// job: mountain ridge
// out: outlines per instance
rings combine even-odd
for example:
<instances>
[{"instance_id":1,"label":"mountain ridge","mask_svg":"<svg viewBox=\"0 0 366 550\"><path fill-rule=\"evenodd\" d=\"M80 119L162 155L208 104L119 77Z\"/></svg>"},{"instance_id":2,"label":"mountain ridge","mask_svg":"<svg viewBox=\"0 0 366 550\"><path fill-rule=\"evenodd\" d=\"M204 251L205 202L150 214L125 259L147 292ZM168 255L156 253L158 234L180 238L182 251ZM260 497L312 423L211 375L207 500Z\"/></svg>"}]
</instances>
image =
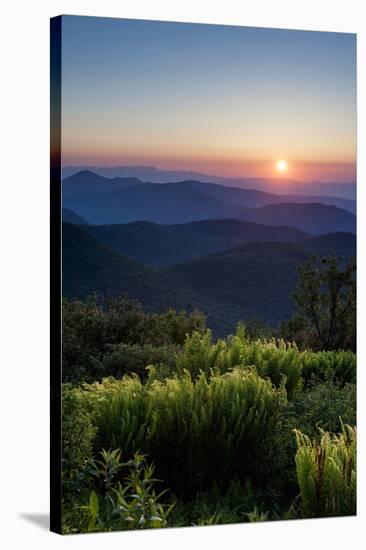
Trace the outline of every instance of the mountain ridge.
<instances>
[{"instance_id":1,"label":"mountain ridge","mask_svg":"<svg viewBox=\"0 0 366 550\"><path fill-rule=\"evenodd\" d=\"M89 169L104 176L133 176L146 181L154 181L160 183L166 183L170 181L176 181L188 179L196 179L203 181L217 183L232 186L236 185L243 188L254 187L255 189L273 192L273 188L282 182L283 186L287 186L287 192L301 192L309 195L330 194L334 194L339 197L355 200L356 196L356 182L322 182L316 181L308 182L304 182L287 178L240 177L229 177L205 174L205 173L186 170L166 170L151 166L131 166L127 165L107 166L83 166L68 166L63 168L63 176L66 177L82 169Z\"/></svg>"},{"instance_id":2,"label":"mountain ridge","mask_svg":"<svg viewBox=\"0 0 366 550\"><path fill-rule=\"evenodd\" d=\"M63 182L63 194L65 197L110 192L132 186L139 186L156 184L158 185L181 186L206 193L207 195L238 205L245 207L254 207L277 203L290 202L321 202L338 206L355 214L355 201L343 198L335 197L324 195L320 196L304 195L297 193L284 194L277 191L276 193L254 189L219 184L219 183L188 179L171 182L160 183L148 181L144 182L136 178L130 177L119 177L109 178L98 175L88 170L84 170L64 179Z\"/></svg>"},{"instance_id":3,"label":"mountain ridge","mask_svg":"<svg viewBox=\"0 0 366 550\"><path fill-rule=\"evenodd\" d=\"M133 298L139 300L148 311L164 311L170 308L189 311L196 309L203 311L208 317L208 323L216 335L232 333L238 320L249 320L255 317L275 327L280 321L290 318L294 309L291 294L297 283L299 266L309 258L317 239L335 239L329 236L312 238L313 244L304 249L301 243L271 242L251 242L211 255L166 267L157 268L146 266L112 250L79 226L65 223L63 227L63 295L68 298L83 299L95 293L104 296L116 296L127 293ZM347 236L352 240L356 238Z\"/></svg>"},{"instance_id":4,"label":"mountain ridge","mask_svg":"<svg viewBox=\"0 0 366 550\"><path fill-rule=\"evenodd\" d=\"M270 240L291 242L296 241L303 241L313 235L287 226L269 227L264 225L232 219L196 221L184 224L161 225L150 222L132 222L125 224L99 225L90 225L84 229L103 243L119 253L124 254L138 261L154 266L168 265L211 254L245 242Z\"/></svg>"},{"instance_id":5,"label":"mountain ridge","mask_svg":"<svg viewBox=\"0 0 366 550\"><path fill-rule=\"evenodd\" d=\"M63 181L63 206L73 211L93 224L114 224L145 220L163 224L185 223L207 219L234 218L269 225L289 225L310 233L341 231L354 231L355 219L352 213L337 206L313 202L288 202L288 197L269 194L258 191L237 189L214 184L191 181L164 184L144 183L134 179L119 179L115 182L96 175L91 176L88 172L81 172ZM276 213L276 204L286 208L287 212L281 211L288 217L283 220L274 217ZM303 217L307 205L307 220L299 220L297 214L301 211ZM269 212L268 216L263 216L263 212ZM312 228L313 220L317 229ZM291 216L289 210L294 211ZM322 218L317 220L317 215ZM91 178L90 189L88 187ZM276 201L275 205L270 201Z\"/></svg>"},{"instance_id":6,"label":"mountain ridge","mask_svg":"<svg viewBox=\"0 0 366 550\"><path fill-rule=\"evenodd\" d=\"M306 232L311 232L315 234L322 234L334 232L356 232L356 216L345 210L332 205L326 205L319 203L279 203L281 204L268 205L253 209L247 210L244 214L244 220L276 226L280 223L294 227Z\"/></svg>"}]
</instances>

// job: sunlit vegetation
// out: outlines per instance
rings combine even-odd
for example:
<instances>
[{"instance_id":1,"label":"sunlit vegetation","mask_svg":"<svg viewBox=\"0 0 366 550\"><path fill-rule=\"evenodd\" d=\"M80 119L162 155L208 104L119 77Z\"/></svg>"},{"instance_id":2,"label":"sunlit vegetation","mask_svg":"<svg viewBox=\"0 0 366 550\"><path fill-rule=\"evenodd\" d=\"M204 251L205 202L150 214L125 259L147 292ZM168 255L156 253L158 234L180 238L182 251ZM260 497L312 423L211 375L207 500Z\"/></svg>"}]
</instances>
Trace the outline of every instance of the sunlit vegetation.
<instances>
[{"instance_id":1,"label":"sunlit vegetation","mask_svg":"<svg viewBox=\"0 0 366 550\"><path fill-rule=\"evenodd\" d=\"M63 532L68 533L257 521L355 514L356 476L356 415L356 360L353 351L315 351L239 323L235 334L221 339L214 339L201 313L182 313L148 314L136 303L126 297L102 303L65 301L63 312L64 335L63 434Z\"/></svg>"}]
</instances>

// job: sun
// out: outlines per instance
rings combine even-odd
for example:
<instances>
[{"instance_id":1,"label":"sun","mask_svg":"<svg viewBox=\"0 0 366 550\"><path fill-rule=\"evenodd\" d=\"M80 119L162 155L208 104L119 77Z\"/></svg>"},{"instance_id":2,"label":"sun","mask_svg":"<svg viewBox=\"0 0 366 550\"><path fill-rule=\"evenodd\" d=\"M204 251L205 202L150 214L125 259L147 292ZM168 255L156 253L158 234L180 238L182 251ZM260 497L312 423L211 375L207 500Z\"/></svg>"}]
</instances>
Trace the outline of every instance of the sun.
<instances>
[{"instance_id":1,"label":"sun","mask_svg":"<svg viewBox=\"0 0 366 550\"><path fill-rule=\"evenodd\" d=\"M288 168L288 165L286 160L280 160L276 162L276 167L279 172L286 172Z\"/></svg>"}]
</instances>

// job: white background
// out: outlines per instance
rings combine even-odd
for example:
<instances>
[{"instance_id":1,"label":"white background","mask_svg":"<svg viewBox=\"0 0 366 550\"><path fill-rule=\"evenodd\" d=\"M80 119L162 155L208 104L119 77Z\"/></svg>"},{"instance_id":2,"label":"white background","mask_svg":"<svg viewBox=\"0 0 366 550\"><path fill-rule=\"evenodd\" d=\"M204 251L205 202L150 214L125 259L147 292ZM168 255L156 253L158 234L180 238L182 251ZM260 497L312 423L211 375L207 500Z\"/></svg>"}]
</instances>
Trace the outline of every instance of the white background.
<instances>
[{"instance_id":1,"label":"white background","mask_svg":"<svg viewBox=\"0 0 366 550\"><path fill-rule=\"evenodd\" d=\"M1 371L0 386L1 425L0 448L0 541L2 548L98 548L135 548L164 549L206 546L217 548L238 546L242 547L294 549L351 549L364 547L366 514L365 451L365 319L365 261L364 250L365 236L366 154L365 150L366 92L366 19L363 13L364 1L312 0L258 0L244 1L189 0L63 1L51 0L25 1L2 2L0 25L0 127L1 131L0 200L1 245L0 252ZM358 173L358 243L359 351L358 355L359 431L359 502L357 518L299 521L140 532L60 537L47 531L49 486L49 229L49 17L63 13L138 18L354 32L358 32L358 118L359 122Z\"/></svg>"}]
</instances>

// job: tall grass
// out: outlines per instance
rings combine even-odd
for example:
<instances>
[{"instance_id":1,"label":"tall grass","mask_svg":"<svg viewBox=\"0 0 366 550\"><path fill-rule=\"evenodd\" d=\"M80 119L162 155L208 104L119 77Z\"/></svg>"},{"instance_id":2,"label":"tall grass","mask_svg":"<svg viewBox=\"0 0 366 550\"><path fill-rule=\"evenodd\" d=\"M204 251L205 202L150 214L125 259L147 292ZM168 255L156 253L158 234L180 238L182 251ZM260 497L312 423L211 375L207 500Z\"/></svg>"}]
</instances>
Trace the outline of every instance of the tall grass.
<instances>
[{"instance_id":1,"label":"tall grass","mask_svg":"<svg viewBox=\"0 0 366 550\"><path fill-rule=\"evenodd\" d=\"M212 373L219 373L223 374L236 367L254 367L260 376L268 378L279 388L283 383L290 398L301 385L301 354L295 345L286 343L281 339L259 340L253 341L246 337L244 326L239 326L236 335L230 337L226 340L218 340L215 344L212 339L210 330L203 335L197 333L187 336L184 347L176 356L175 362L177 374L183 374L185 370L190 372L193 377L197 377L202 371L208 376Z\"/></svg>"},{"instance_id":2,"label":"tall grass","mask_svg":"<svg viewBox=\"0 0 366 550\"><path fill-rule=\"evenodd\" d=\"M304 517L313 517L351 515L356 514L356 429L345 425L342 432L337 435L326 432L322 432L320 441L312 440L300 432L295 430L297 444L296 463L298 481L300 489L302 505L302 513Z\"/></svg>"},{"instance_id":3,"label":"tall grass","mask_svg":"<svg viewBox=\"0 0 366 550\"><path fill-rule=\"evenodd\" d=\"M347 351L321 351L317 352L305 351L301 354L302 370L303 379L307 382L313 378L317 380L326 381L332 380L342 386L348 383L356 383L356 356L353 352Z\"/></svg>"},{"instance_id":4,"label":"tall grass","mask_svg":"<svg viewBox=\"0 0 366 550\"><path fill-rule=\"evenodd\" d=\"M275 386L279 387L283 384L290 399L307 383L313 378L323 381L332 380L338 384L355 383L356 379L356 357L354 353L341 351L319 352L314 352L310 350L300 351L295 344L276 338L251 340L246 336L245 327L239 325L236 335L230 337L225 340L212 341L210 330L203 335L194 332L186 337L183 349L176 353L174 362L176 372L181 375L188 370L195 379L203 371L208 377L213 372L222 374L236 367L254 367L261 377L270 379Z\"/></svg>"}]
</instances>

